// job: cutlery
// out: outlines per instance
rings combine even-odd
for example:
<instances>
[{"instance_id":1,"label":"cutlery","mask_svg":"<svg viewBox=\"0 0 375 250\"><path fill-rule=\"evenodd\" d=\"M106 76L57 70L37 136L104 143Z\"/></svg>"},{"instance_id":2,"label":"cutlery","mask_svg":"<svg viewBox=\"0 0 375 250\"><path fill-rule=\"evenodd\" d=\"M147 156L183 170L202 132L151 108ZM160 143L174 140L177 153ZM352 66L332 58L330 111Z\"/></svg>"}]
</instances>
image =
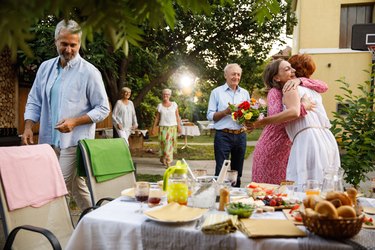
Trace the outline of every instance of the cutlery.
<instances>
[{"instance_id":1,"label":"cutlery","mask_svg":"<svg viewBox=\"0 0 375 250\"><path fill-rule=\"evenodd\" d=\"M204 217L202 215L202 217L198 219L195 225L195 229L198 230L200 230L202 225L204 221Z\"/></svg>"}]
</instances>

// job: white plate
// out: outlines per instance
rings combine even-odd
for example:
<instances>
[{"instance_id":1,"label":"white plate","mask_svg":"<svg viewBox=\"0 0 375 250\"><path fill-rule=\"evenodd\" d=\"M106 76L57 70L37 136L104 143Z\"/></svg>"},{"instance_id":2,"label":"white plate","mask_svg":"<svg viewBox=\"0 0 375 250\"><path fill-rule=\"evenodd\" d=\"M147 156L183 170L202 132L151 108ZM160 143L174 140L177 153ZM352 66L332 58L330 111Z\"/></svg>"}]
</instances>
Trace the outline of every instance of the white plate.
<instances>
[{"instance_id":1,"label":"white plate","mask_svg":"<svg viewBox=\"0 0 375 250\"><path fill-rule=\"evenodd\" d=\"M134 193L134 188L128 188L121 191L121 196L129 197L134 198L135 198Z\"/></svg>"},{"instance_id":2,"label":"white plate","mask_svg":"<svg viewBox=\"0 0 375 250\"><path fill-rule=\"evenodd\" d=\"M192 218L185 220L172 220L174 221L169 220L165 220L152 217L146 214L144 214L147 218L151 220L156 222L167 223L185 223L194 221L202 217L205 214L202 214L198 216L194 217L196 218ZM155 208L151 208L149 211L153 209L160 209L160 207L153 207Z\"/></svg>"},{"instance_id":3,"label":"white plate","mask_svg":"<svg viewBox=\"0 0 375 250\"><path fill-rule=\"evenodd\" d=\"M230 195L233 196L247 196L248 198L248 195L246 191L239 189L233 189L230 191Z\"/></svg>"}]
</instances>

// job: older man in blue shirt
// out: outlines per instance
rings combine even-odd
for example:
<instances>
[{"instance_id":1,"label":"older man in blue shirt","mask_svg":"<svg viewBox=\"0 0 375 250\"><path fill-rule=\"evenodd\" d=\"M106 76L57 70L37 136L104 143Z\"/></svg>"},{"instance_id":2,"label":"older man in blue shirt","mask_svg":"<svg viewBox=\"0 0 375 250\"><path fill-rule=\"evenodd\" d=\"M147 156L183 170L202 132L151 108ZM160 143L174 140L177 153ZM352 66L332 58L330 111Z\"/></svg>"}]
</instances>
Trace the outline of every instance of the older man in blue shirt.
<instances>
[{"instance_id":1,"label":"older man in blue shirt","mask_svg":"<svg viewBox=\"0 0 375 250\"><path fill-rule=\"evenodd\" d=\"M228 104L239 104L245 101L250 101L250 96L248 91L240 87L239 84L241 78L242 70L238 64L228 64L224 69L224 76L226 80L225 84L214 89L211 93L208 106L207 119L214 122L215 135L214 144L215 159L216 161L215 175L218 176L222 167L222 165L225 159L229 159L229 154L231 157L231 169L238 171L236 186L240 188L244 159L246 148L246 128L234 121L231 116L231 111Z\"/></svg>"},{"instance_id":2,"label":"older man in blue shirt","mask_svg":"<svg viewBox=\"0 0 375 250\"><path fill-rule=\"evenodd\" d=\"M77 176L76 161L76 149L79 139L95 138L95 123L102 121L107 117L110 111L108 99L100 72L90 63L80 57L79 52L82 32L80 26L73 20L67 21L63 20L57 24L55 31L55 43L59 56L46 61L41 64L30 92L28 98L24 115L25 123L25 128L22 141L26 144L34 144L32 129L35 123L40 122L38 143L47 143L53 146L58 157L67 188L74 198L81 210L91 206L90 195L84 179Z\"/></svg>"}]
</instances>

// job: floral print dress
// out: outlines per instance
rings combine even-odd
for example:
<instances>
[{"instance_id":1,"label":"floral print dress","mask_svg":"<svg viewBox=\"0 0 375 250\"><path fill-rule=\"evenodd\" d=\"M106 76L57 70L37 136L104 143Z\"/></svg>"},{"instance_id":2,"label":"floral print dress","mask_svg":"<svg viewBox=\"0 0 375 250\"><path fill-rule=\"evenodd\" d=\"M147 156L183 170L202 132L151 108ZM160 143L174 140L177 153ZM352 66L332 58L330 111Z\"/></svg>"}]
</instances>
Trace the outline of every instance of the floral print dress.
<instances>
[{"instance_id":1,"label":"floral print dress","mask_svg":"<svg viewBox=\"0 0 375 250\"><path fill-rule=\"evenodd\" d=\"M279 124L271 124L265 126L257 143L253 154L252 175L252 181L260 183L280 184L280 182L284 181L286 177L286 170L291 147L291 143L286 132L285 127L286 123ZM274 88L272 88L267 95L268 116L271 116L283 111L282 96L282 91ZM301 85L314 90L320 93L326 92L328 88L325 82L318 80L314 80L306 78L301 78ZM302 110L301 115L306 114L306 111L301 107Z\"/></svg>"}]
</instances>

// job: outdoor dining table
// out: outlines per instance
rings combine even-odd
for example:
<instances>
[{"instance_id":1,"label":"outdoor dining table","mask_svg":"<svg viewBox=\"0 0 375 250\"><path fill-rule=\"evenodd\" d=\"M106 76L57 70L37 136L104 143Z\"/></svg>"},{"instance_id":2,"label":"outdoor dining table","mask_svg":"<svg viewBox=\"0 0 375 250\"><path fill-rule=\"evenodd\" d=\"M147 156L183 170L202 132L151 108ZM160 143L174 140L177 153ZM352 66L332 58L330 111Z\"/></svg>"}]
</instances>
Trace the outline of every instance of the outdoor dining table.
<instances>
[{"instance_id":1,"label":"outdoor dining table","mask_svg":"<svg viewBox=\"0 0 375 250\"><path fill-rule=\"evenodd\" d=\"M153 229L156 236L148 240L160 242L159 247L153 249L171 249L163 244L181 239L182 236L189 245L182 248L173 247L177 249L224 249L217 246L220 241L234 240L236 246L232 249L276 249L280 250L284 249L288 250L307 249L353 249L352 246L339 241L324 239L308 232L308 237L296 238L265 238L253 239L246 236L238 230L234 233L223 235L206 235L200 230L196 229L196 222L180 223L175 224L171 223L161 223L149 220L146 215L134 212L139 208L139 204L133 201L126 201L123 197L119 197L84 216L75 229L68 243L66 249L71 250L76 250L85 249L89 250L124 249L149 249L143 245L142 230L148 227ZM278 211L273 213L257 214L253 214L251 218L262 216L266 218L279 219L285 219L284 214ZM305 230L304 226L300 226L301 230ZM218 211L208 211L210 212L218 213ZM168 246L176 246L174 243Z\"/></svg>"},{"instance_id":2,"label":"outdoor dining table","mask_svg":"<svg viewBox=\"0 0 375 250\"><path fill-rule=\"evenodd\" d=\"M182 128L181 135L185 136L184 137L184 144L182 148L181 149L187 148L188 147L192 147L188 145L188 136L198 136L200 135L200 131L198 126L188 124L190 125L183 125Z\"/></svg>"}]
</instances>

